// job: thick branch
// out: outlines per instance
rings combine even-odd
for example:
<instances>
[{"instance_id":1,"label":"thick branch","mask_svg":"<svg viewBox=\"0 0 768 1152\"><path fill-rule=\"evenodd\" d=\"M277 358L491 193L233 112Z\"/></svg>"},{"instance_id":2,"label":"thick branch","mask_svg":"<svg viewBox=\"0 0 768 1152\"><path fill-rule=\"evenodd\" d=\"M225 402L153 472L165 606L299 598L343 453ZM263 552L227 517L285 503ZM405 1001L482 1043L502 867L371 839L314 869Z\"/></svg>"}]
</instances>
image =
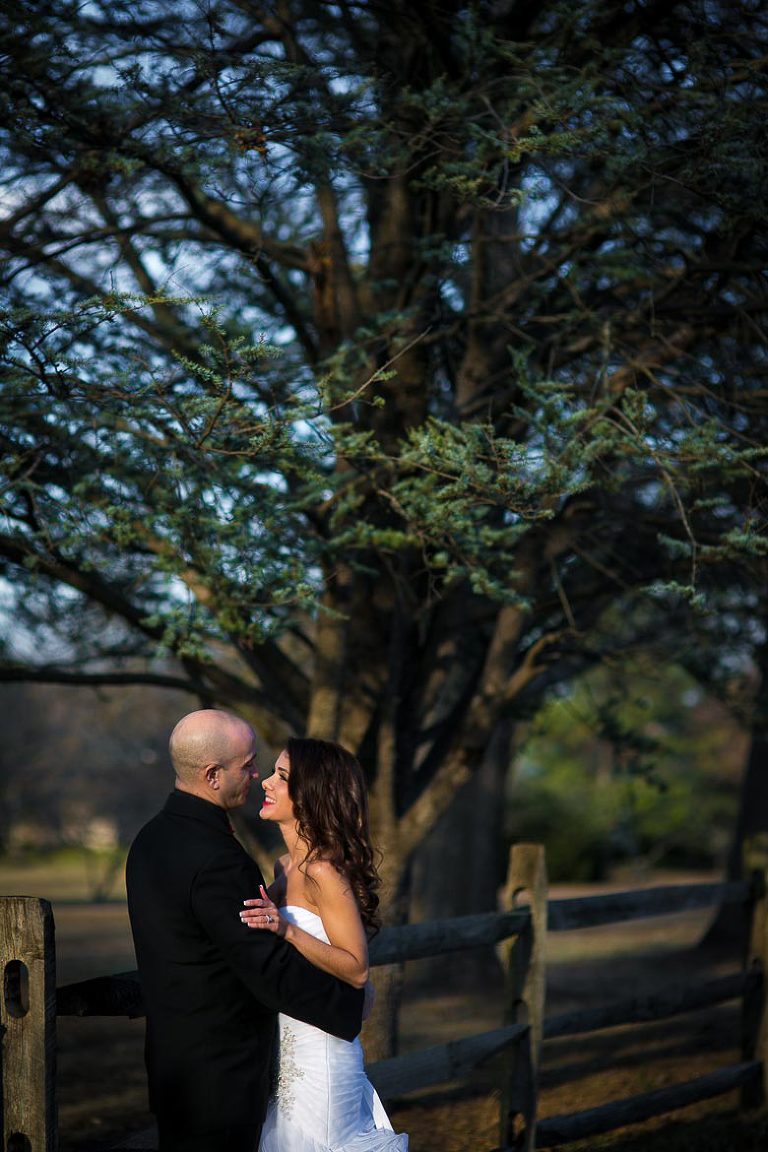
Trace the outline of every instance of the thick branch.
<instances>
[{"instance_id":1,"label":"thick branch","mask_svg":"<svg viewBox=\"0 0 768 1152\"><path fill-rule=\"evenodd\" d=\"M92 672L74 671L54 666L33 666L17 664L0 664L0 681L54 684L74 686L120 686L145 685L181 691L200 696L200 684L196 681L174 676L145 672Z\"/></svg>"},{"instance_id":2,"label":"thick branch","mask_svg":"<svg viewBox=\"0 0 768 1152\"><path fill-rule=\"evenodd\" d=\"M428 786L399 821L397 833L397 841L403 859L407 859L416 849L437 820L448 808L459 789L471 778L472 772L466 752L461 751L447 761L440 767Z\"/></svg>"}]
</instances>

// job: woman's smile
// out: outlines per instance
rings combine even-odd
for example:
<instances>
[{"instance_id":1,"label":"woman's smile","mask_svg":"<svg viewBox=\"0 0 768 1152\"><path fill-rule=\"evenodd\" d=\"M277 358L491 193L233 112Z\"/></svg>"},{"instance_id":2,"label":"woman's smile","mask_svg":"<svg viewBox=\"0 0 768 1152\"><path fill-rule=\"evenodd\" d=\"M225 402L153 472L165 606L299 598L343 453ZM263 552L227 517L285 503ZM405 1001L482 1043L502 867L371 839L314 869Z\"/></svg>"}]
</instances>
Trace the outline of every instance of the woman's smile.
<instances>
[{"instance_id":1,"label":"woman's smile","mask_svg":"<svg viewBox=\"0 0 768 1152\"><path fill-rule=\"evenodd\" d=\"M289 794L288 781L290 767L287 755L284 750L276 761L274 772L266 779L262 781L262 787L264 791L264 797L260 811L260 817L275 820L280 823L294 819L293 804Z\"/></svg>"}]
</instances>

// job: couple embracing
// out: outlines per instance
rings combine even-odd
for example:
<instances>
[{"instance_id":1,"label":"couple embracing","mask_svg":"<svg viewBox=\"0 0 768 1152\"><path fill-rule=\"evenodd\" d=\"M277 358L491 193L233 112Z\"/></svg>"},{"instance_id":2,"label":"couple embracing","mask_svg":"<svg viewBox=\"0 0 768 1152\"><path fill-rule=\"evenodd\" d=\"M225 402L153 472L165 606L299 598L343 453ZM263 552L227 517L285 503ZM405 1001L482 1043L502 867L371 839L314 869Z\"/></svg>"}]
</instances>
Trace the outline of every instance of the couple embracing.
<instances>
[{"instance_id":1,"label":"couple embracing","mask_svg":"<svg viewBox=\"0 0 768 1152\"><path fill-rule=\"evenodd\" d=\"M263 784L262 819L278 824L287 846L268 891L258 867L233 836L227 812L244 804L257 773L255 736L249 725L230 713L206 708L182 717L171 735L170 750L176 785L161 812L140 831L130 850L126 872L130 918L147 1017L146 1054L151 1108L157 1119L161 1152L407 1152L408 1137L394 1133L373 1087L365 1076L359 1033L367 997L367 936L377 927L378 882L369 835L365 786L359 762L339 745L311 739L291 739Z\"/></svg>"}]
</instances>

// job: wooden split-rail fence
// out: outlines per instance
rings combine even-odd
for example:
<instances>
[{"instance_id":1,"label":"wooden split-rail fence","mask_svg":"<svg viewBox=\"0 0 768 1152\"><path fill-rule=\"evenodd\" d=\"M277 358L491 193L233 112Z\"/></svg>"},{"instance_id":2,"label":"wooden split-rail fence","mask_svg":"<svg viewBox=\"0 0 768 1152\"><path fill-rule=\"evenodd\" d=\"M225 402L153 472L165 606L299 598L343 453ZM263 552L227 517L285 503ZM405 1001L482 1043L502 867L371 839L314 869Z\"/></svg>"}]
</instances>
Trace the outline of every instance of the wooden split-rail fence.
<instances>
[{"instance_id":1,"label":"wooden split-rail fence","mask_svg":"<svg viewBox=\"0 0 768 1152\"><path fill-rule=\"evenodd\" d=\"M461 1080L483 1062L503 1052L499 1152L555 1147L634 1123L738 1089L743 1107L761 1107L768 1091L768 1011L765 976L768 959L768 845L752 846L746 882L678 885L564 900L548 900L544 848L522 844L513 846L501 911L384 929L371 944L371 963L378 966L496 945L506 969L505 1026L371 1065L368 1073L382 1096L390 1098L418 1089ZM35 897L0 897L0 965L4 973L0 1022L3 1152L55 1152L58 1141L55 1086L57 1015L144 1015L136 972L106 976L56 988L54 924L51 904ZM547 934L730 904L746 905L751 918L751 939L747 961L730 975L680 988L663 987L658 992L552 1017L544 1016ZM742 1061L689 1081L571 1114L537 1119L538 1071L543 1040L667 1018L731 1000L741 1001ZM145 1133L122 1147L154 1148L151 1136Z\"/></svg>"}]
</instances>

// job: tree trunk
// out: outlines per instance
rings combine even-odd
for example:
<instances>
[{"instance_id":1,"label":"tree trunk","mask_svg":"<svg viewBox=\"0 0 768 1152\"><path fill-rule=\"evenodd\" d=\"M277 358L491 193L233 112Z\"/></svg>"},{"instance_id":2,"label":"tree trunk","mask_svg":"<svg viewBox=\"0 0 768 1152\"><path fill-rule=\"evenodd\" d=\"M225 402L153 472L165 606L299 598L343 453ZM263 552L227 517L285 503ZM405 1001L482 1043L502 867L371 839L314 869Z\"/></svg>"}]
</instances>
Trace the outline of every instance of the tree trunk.
<instances>
[{"instance_id":1,"label":"tree trunk","mask_svg":"<svg viewBox=\"0 0 768 1152\"><path fill-rule=\"evenodd\" d=\"M753 707L750 745L741 785L739 806L734 833L726 867L726 880L737 881L744 878L744 848L747 841L756 834L768 832L768 639L756 653L759 678ZM700 947L715 952L726 952L744 957L748 946L749 920L747 908L736 904L729 904L719 909L701 941Z\"/></svg>"},{"instance_id":2,"label":"tree trunk","mask_svg":"<svg viewBox=\"0 0 768 1152\"><path fill-rule=\"evenodd\" d=\"M371 976L376 992L376 998L373 1012L365 1024L362 1037L366 1061L370 1063L397 1055L399 1032L399 1018L404 978L404 964L400 963L373 968ZM403 924L407 922L407 912L410 900L412 869L409 865L391 855L382 871L385 889L394 894L385 910L386 924Z\"/></svg>"},{"instance_id":3,"label":"tree trunk","mask_svg":"<svg viewBox=\"0 0 768 1152\"><path fill-rule=\"evenodd\" d=\"M478 773L457 794L449 809L433 829L415 860L411 920L430 920L497 910L498 891L504 880L504 849L503 836L504 790L510 763L514 724L506 720L498 724L489 742ZM497 961L494 948L464 953L458 965L456 956L436 957L419 963L419 977L443 984L455 982L458 971L462 980L484 978L497 973Z\"/></svg>"}]
</instances>

